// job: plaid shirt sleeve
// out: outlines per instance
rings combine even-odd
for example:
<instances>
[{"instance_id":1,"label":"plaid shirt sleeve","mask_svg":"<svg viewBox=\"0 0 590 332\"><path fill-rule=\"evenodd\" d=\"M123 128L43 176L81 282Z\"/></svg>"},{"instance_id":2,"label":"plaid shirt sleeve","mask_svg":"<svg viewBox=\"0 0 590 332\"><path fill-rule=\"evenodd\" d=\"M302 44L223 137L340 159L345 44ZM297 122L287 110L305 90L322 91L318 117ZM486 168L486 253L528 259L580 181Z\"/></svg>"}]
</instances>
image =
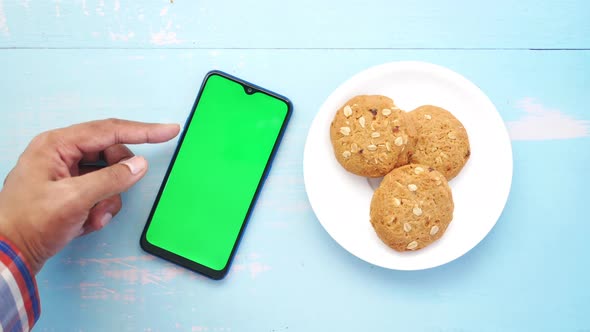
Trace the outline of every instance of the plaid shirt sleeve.
<instances>
[{"instance_id":1,"label":"plaid shirt sleeve","mask_svg":"<svg viewBox=\"0 0 590 332\"><path fill-rule=\"evenodd\" d=\"M34 277L25 263L23 258L16 248L5 239L0 237L0 332L27 331L31 330L33 326L38 319L40 314L40 302L36 282Z\"/></svg>"}]
</instances>

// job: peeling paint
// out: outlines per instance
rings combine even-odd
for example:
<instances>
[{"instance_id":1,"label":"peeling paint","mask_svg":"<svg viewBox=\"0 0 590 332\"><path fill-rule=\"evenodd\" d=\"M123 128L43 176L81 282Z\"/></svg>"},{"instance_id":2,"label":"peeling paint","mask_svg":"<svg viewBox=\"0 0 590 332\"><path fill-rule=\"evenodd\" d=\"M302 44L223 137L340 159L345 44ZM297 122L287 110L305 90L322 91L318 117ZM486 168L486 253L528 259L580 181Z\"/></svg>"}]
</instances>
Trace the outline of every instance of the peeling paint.
<instances>
[{"instance_id":1,"label":"peeling paint","mask_svg":"<svg viewBox=\"0 0 590 332\"><path fill-rule=\"evenodd\" d=\"M0 0L0 34L7 36L9 35L9 28L8 28L6 16L5 16L3 8L3 2L4 1Z\"/></svg>"},{"instance_id":2,"label":"peeling paint","mask_svg":"<svg viewBox=\"0 0 590 332\"><path fill-rule=\"evenodd\" d=\"M163 45L180 44L181 42L177 37L176 32L168 32L161 30L160 32L152 34L150 42L153 44L158 45Z\"/></svg>"}]
</instances>

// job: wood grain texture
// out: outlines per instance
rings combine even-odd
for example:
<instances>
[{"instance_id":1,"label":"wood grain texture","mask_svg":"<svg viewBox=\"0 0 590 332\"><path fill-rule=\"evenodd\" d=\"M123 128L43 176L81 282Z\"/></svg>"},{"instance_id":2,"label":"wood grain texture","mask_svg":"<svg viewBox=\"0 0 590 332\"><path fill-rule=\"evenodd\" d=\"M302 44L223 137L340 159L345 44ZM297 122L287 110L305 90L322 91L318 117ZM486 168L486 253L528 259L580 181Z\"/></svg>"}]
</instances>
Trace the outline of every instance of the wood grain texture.
<instances>
[{"instance_id":1,"label":"wood grain texture","mask_svg":"<svg viewBox=\"0 0 590 332\"><path fill-rule=\"evenodd\" d=\"M76 240L48 263L38 276L43 312L38 331L375 331L390 330L435 331L587 331L590 327L587 311L590 273L584 252L590 227L584 209L590 180L583 176L590 161L590 112L586 106L590 73L589 2L581 0L547 1L383 1L209 1L165 0L145 2L118 0L0 0L0 179L7 174L31 138L41 131L99 118L116 117L145 121L184 123L205 72L217 68L286 95L294 102L295 110L271 172L253 214L229 276L221 282L212 281L141 252L137 242L176 143L132 147L150 161L150 173L124 196L124 209L104 231ZM308 203L302 177L302 156L307 130L324 99L345 79L370 66L397 60L422 60L446 66L466 76L481 88L496 105L513 138L514 176L510 200L496 227L480 245L459 260L435 269L408 273L375 268L348 254L322 229ZM532 51L528 49L566 49L578 51Z\"/></svg>"},{"instance_id":2,"label":"wood grain texture","mask_svg":"<svg viewBox=\"0 0 590 332\"><path fill-rule=\"evenodd\" d=\"M122 0L56 0L52 1L0 0L0 47L7 48L204 48L263 48L278 49L323 48L482 48L486 49L503 48L529 49L558 48L590 49L590 25L588 21L590 2L583 0L542 1L529 0L515 1L509 0L487 1L452 0L448 1L425 0L411 1L394 1L384 0L339 2L306 0L290 1L257 0L239 1L210 1L164 0L145 2Z\"/></svg>"},{"instance_id":3,"label":"wood grain texture","mask_svg":"<svg viewBox=\"0 0 590 332\"><path fill-rule=\"evenodd\" d=\"M6 175L32 136L41 131L91 119L117 117L147 121L184 122L205 72L218 68L288 96L294 101L295 111L269 177L261 195L228 278L218 283L143 253L137 242L176 143L132 147L150 161L150 173L135 187L124 195L124 209L105 230L75 241L48 263L38 277L44 313L37 327L39 331L362 331L394 329L420 331L580 331L590 326L586 310L590 290L586 285L590 272L584 261L586 237L590 230L586 215L578 208L587 204L585 191L590 185L588 178L579 176L590 162L588 122L590 114L585 106L590 66L590 52L547 51L250 50L0 50L0 63L7 64L2 70L0 96L0 178ZM508 205L496 227L480 245L459 260L435 269L408 273L377 268L358 260L339 247L320 226L307 201L302 175L302 156L307 130L321 103L342 81L366 67L390 61L411 59L433 62L458 71L474 82L493 100L508 126L517 124L514 143L514 183ZM581 130L571 138L555 137L555 132L571 132L571 125ZM532 139L516 135L525 129L538 134Z\"/></svg>"}]
</instances>

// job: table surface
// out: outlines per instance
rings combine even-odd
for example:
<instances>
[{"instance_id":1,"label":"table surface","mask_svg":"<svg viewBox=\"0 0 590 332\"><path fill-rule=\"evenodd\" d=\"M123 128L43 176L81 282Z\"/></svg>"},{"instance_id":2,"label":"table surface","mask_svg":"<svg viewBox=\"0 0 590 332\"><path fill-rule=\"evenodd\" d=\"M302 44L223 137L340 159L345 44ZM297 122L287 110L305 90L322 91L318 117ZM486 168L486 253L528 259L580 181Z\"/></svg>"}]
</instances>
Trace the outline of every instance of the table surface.
<instances>
[{"instance_id":1,"label":"table surface","mask_svg":"<svg viewBox=\"0 0 590 332\"><path fill-rule=\"evenodd\" d=\"M204 74L215 67L288 96L294 102L294 114L227 279L215 282L142 252L137 242L177 142L133 148L149 160L151 169L145 179L124 195L124 209L105 230L77 240L49 262L38 276L43 314L36 328L40 331L262 331L590 331L590 267L587 244L590 227L587 215L589 178L586 174L590 163L590 112L587 105L590 82L590 3L584 0L541 1L532 0L510 1L427 0L409 1L192 1L56 0L52 1L0 0L0 179L7 174L30 139L41 131L93 119L115 117L145 121L182 123L187 116ZM461 73L480 87L493 101L507 125L512 139L514 160L513 186L504 212L492 232L472 251L447 265L423 271L407 272L382 269L363 262L342 249L321 227L309 205L303 184L302 155L308 128L322 102L341 82L369 66L397 60L422 60L442 65Z\"/></svg>"}]
</instances>

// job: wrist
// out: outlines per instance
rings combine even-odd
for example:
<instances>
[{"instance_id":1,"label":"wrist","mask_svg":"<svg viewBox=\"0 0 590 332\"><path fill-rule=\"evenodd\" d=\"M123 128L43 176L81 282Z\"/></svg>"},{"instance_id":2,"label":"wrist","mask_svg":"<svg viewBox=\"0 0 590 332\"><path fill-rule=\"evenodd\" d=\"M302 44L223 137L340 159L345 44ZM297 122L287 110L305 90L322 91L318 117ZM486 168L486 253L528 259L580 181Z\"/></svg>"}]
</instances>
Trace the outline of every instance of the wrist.
<instances>
[{"instance_id":1,"label":"wrist","mask_svg":"<svg viewBox=\"0 0 590 332\"><path fill-rule=\"evenodd\" d=\"M5 228L8 222L1 214L0 216L0 239L8 244L14 250L24 263L29 270L32 275L36 275L39 271L43 265L43 263L36 259L32 249L26 243L21 235L17 232L12 232Z\"/></svg>"}]
</instances>

